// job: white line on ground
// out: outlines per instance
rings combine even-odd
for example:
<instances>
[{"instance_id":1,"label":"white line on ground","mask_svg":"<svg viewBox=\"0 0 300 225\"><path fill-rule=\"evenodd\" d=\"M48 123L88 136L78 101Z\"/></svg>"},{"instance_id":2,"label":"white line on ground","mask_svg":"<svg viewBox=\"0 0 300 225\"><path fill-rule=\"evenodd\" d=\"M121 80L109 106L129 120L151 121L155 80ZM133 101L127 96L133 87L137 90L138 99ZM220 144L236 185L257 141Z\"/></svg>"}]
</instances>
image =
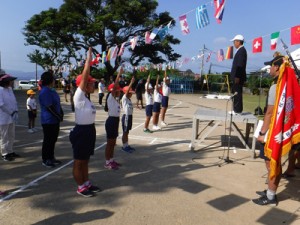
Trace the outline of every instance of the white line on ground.
<instances>
[{"instance_id":1,"label":"white line on ground","mask_svg":"<svg viewBox=\"0 0 300 225\"><path fill-rule=\"evenodd\" d=\"M0 203L11 198L17 194L32 186L36 185L37 182L59 171L73 163L73 160L71 160L63 165L39 177L25 185L24 185L19 188L1 199L0 198ZM106 145L106 142L95 148L95 151ZM174 108L182 103L181 101L169 109L168 110L168 111ZM144 124L145 123L141 123L141 124L132 129L133 130L137 129L138 128ZM65 135L63 136L58 137L61 138L68 136L69 135ZM36 143L40 143L42 141L40 141ZM154 140L158 138L154 138ZM20 144L19 148L21 146ZM21 145L24 146L26 145ZM30 144L32 144L31 142Z\"/></svg>"}]
</instances>

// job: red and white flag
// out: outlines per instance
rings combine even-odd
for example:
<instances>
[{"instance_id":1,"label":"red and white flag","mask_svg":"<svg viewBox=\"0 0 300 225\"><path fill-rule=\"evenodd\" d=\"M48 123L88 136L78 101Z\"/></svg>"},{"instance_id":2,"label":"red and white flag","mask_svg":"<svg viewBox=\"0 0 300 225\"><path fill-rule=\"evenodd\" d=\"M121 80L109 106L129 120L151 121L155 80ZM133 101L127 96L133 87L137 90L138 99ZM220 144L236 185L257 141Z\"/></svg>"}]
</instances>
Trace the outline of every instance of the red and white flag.
<instances>
[{"instance_id":1,"label":"red and white flag","mask_svg":"<svg viewBox=\"0 0 300 225\"><path fill-rule=\"evenodd\" d=\"M133 50L134 50L137 43L137 37L133 37L130 41L132 51Z\"/></svg>"},{"instance_id":2,"label":"red and white flag","mask_svg":"<svg viewBox=\"0 0 300 225\"><path fill-rule=\"evenodd\" d=\"M122 56L124 52L125 48L125 46L126 42L123 42L120 48L120 50L118 54L118 56Z\"/></svg>"},{"instance_id":3,"label":"red and white flag","mask_svg":"<svg viewBox=\"0 0 300 225\"><path fill-rule=\"evenodd\" d=\"M116 58L117 56L118 50L119 50L118 46L115 46L112 52L111 58Z\"/></svg>"},{"instance_id":4,"label":"red and white flag","mask_svg":"<svg viewBox=\"0 0 300 225\"><path fill-rule=\"evenodd\" d=\"M179 17L180 24L181 26L181 30L183 35L186 35L190 33L189 27L187 22L187 18L186 15L183 15Z\"/></svg>"},{"instance_id":5,"label":"red and white flag","mask_svg":"<svg viewBox=\"0 0 300 225\"><path fill-rule=\"evenodd\" d=\"M147 31L145 33L145 44L151 44L152 40L150 37L150 33L151 32Z\"/></svg>"},{"instance_id":6,"label":"red and white flag","mask_svg":"<svg viewBox=\"0 0 300 225\"><path fill-rule=\"evenodd\" d=\"M223 16L225 7L225 4L226 0L214 0L215 11L215 15L214 15L217 21L218 24L219 22L219 25L222 21Z\"/></svg>"},{"instance_id":7,"label":"red and white flag","mask_svg":"<svg viewBox=\"0 0 300 225\"><path fill-rule=\"evenodd\" d=\"M251 52L255 53L259 53L262 52L262 48L263 42L262 37L257 37L259 38L255 38L253 41L253 43L252 47L253 51Z\"/></svg>"},{"instance_id":8,"label":"red and white flag","mask_svg":"<svg viewBox=\"0 0 300 225\"><path fill-rule=\"evenodd\" d=\"M207 57L206 62L209 62L211 57L212 52L209 52L209 53Z\"/></svg>"}]
</instances>

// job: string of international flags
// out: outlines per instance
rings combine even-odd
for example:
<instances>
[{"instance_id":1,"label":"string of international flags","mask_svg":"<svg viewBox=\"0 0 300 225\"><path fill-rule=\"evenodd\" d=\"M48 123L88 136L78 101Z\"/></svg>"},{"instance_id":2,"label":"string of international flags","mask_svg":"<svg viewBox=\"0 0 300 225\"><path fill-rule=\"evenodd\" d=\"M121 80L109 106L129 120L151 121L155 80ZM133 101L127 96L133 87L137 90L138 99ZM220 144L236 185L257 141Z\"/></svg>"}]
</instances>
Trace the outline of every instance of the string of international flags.
<instances>
[{"instance_id":1,"label":"string of international flags","mask_svg":"<svg viewBox=\"0 0 300 225\"><path fill-rule=\"evenodd\" d=\"M201 29L210 24L210 20L208 15L207 6L212 5L214 6L214 16L218 24L221 24L225 9L226 0L212 0L178 17L182 35L189 35L191 31L188 23L188 19L187 15L195 11L196 25L197 29ZM136 36L129 40L129 42L124 42L120 45L111 46L108 50L96 55L96 57L92 60L91 65L95 65L102 64L124 54L125 48L128 44L133 51L138 43L138 37ZM165 69L166 67L173 68L179 68L185 64L205 58L204 52L201 53L191 57L185 57L176 61L157 65L152 65L148 64L139 66L135 69L142 70L146 70L150 68L161 69ZM252 42L252 53L258 53L262 52L263 46L263 38L270 35L270 49L275 50L279 39L280 33L289 29L285 29L268 35L257 37L247 43ZM165 25L162 25L153 29L150 33L150 31L145 32L144 43L149 46L157 36L162 42L169 32L170 31L172 20ZM226 48L226 54L224 54L224 50L220 49L216 51L209 50L207 55L206 62L209 62L212 54L217 54L217 61L220 62L224 60L233 58L233 45ZM300 44L300 25L290 28L291 36L291 45ZM82 60L75 65L70 65L63 68L69 68L69 70L73 70L78 66L82 66ZM127 64L128 69L133 66Z\"/></svg>"}]
</instances>

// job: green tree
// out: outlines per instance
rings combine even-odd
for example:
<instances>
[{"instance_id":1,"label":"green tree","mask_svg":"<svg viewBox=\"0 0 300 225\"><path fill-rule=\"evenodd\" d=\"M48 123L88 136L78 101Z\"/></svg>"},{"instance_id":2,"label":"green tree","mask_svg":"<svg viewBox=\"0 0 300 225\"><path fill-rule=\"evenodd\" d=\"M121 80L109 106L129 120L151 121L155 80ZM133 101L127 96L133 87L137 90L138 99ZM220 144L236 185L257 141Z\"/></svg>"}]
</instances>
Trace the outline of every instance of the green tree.
<instances>
[{"instance_id":1,"label":"green tree","mask_svg":"<svg viewBox=\"0 0 300 225\"><path fill-rule=\"evenodd\" d=\"M157 38L153 41L151 45L145 45L145 32L162 25L166 25L171 21L174 26L175 22L168 12L164 12L157 14L155 11L158 4L155 0L85 0L80 1L74 0L64 0L64 4L58 9L50 9L39 14L35 15L28 20L24 29L25 40L27 45L35 45L45 50L45 53L49 53L53 59L53 63L58 64L69 62L71 58L78 60L83 56L80 54L87 50L92 45L94 54L98 54L116 45L120 47L122 43L126 42L128 47L130 38L138 37L138 43L134 50L129 49L129 55L128 60L134 67L144 61L157 64L178 59L181 56L173 51L172 46L181 43L169 33L162 42ZM106 79L110 75L114 73L122 62L122 57L118 57L112 61L105 62L106 72L107 70Z\"/></svg>"}]
</instances>

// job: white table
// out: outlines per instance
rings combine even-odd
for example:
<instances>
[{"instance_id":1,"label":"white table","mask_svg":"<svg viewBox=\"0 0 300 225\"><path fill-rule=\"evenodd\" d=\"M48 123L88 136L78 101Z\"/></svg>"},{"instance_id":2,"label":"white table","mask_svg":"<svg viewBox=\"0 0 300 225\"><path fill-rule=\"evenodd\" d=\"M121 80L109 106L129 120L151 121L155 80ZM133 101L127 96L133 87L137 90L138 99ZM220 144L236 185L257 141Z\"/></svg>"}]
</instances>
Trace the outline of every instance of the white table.
<instances>
[{"instance_id":1,"label":"white table","mask_svg":"<svg viewBox=\"0 0 300 225\"><path fill-rule=\"evenodd\" d=\"M199 107L195 112L193 118L192 133L192 137L190 146L190 150L194 150L196 143L200 143L204 141L206 137L214 131L216 127L218 127L220 123L225 122L225 119L229 124L230 120L230 114L223 110L209 108L203 107ZM258 120L252 113L246 112L239 115L232 115L232 129L238 137L248 151L250 148L248 145L248 141L251 127L253 126L255 132ZM208 128L204 128L200 133L204 132L202 136L198 141L199 133L199 121L207 121L209 125L214 124L213 126ZM237 123L242 123L246 124L246 131L244 136L243 134L237 125ZM252 150L254 153L255 149L256 139L252 134ZM203 131L206 130L206 132Z\"/></svg>"}]
</instances>

